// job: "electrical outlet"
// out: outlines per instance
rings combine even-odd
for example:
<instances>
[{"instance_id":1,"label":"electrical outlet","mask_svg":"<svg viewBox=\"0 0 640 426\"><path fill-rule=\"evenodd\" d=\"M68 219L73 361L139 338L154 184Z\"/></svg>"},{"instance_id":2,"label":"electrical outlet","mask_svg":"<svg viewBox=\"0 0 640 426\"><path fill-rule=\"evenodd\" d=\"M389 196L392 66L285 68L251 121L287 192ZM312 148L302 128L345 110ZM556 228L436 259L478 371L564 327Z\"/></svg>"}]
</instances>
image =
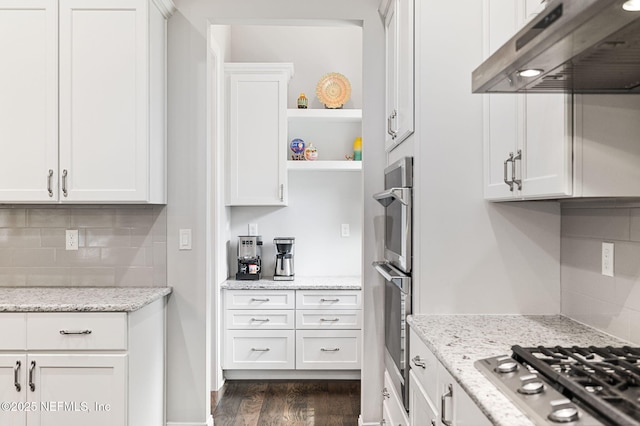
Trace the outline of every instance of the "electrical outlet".
<instances>
[{"instance_id":1,"label":"electrical outlet","mask_svg":"<svg viewBox=\"0 0 640 426\"><path fill-rule=\"evenodd\" d=\"M602 242L602 275L613 277L614 275L614 244L610 243Z\"/></svg>"},{"instance_id":2,"label":"electrical outlet","mask_svg":"<svg viewBox=\"0 0 640 426\"><path fill-rule=\"evenodd\" d=\"M248 235L251 236L257 236L258 234L258 224L256 223L250 223L248 226Z\"/></svg>"},{"instance_id":3,"label":"electrical outlet","mask_svg":"<svg viewBox=\"0 0 640 426\"><path fill-rule=\"evenodd\" d=\"M350 235L350 229L349 224L342 224L341 227L341 236L344 237L349 237Z\"/></svg>"},{"instance_id":4,"label":"electrical outlet","mask_svg":"<svg viewBox=\"0 0 640 426\"><path fill-rule=\"evenodd\" d=\"M66 250L70 250L77 251L79 243L78 242L78 231L77 229L75 230L66 230L66 235L65 233L66 239Z\"/></svg>"}]
</instances>

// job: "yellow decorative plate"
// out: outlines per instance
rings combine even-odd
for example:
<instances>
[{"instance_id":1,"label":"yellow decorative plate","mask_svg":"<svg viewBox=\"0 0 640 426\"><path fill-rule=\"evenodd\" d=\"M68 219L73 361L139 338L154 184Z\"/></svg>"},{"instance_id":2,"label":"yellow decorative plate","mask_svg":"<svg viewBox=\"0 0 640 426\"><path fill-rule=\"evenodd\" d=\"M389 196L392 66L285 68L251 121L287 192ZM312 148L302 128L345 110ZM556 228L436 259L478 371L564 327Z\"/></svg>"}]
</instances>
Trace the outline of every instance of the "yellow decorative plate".
<instances>
[{"instance_id":1,"label":"yellow decorative plate","mask_svg":"<svg viewBox=\"0 0 640 426\"><path fill-rule=\"evenodd\" d=\"M316 90L316 94L319 100L328 108L340 108L349 100L351 93L351 87L349 81L344 75L337 73L328 73L321 78L317 84Z\"/></svg>"}]
</instances>

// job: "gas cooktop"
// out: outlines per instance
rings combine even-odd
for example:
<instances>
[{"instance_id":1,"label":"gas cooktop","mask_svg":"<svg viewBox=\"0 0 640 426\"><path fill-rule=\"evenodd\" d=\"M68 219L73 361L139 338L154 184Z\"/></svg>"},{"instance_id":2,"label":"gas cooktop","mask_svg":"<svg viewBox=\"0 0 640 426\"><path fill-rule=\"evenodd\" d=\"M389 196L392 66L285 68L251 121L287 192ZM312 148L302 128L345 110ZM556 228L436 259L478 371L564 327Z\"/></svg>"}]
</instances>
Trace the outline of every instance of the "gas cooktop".
<instances>
[{"instance_id":1,"label":"gas cooktop","mask_svg":"<svg viewBox=\"0 0 640 426\"><path fill-rule=\"evenodd\" d=\"M526 347L512 346L512 355L497 356L476 361L474 365L513 402L523 410L536 424L596 425L640 426L640 348L625 347Z\"/></svg>"}]
</instances>

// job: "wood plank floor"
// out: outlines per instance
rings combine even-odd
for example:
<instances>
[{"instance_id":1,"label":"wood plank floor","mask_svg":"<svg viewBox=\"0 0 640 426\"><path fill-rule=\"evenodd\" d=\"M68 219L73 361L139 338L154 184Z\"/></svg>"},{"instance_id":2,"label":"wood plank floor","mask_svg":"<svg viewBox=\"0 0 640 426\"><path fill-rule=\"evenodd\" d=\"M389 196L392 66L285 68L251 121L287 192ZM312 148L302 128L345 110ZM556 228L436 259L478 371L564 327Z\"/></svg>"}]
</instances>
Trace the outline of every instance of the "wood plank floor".
<instances>
[{"instance_id":1,"label":"wood plank floor","mask_svg":"<svg viewBox=\"0 0 640 426\"><path fill-rule=\"evenodd\" d=\"M220 391L211 393L214 422L215 426L357 426L360 410L360 380L296 380L292 381L274 380L249 381L244 380L227 381Z\"/></svg>"}]
</instances>

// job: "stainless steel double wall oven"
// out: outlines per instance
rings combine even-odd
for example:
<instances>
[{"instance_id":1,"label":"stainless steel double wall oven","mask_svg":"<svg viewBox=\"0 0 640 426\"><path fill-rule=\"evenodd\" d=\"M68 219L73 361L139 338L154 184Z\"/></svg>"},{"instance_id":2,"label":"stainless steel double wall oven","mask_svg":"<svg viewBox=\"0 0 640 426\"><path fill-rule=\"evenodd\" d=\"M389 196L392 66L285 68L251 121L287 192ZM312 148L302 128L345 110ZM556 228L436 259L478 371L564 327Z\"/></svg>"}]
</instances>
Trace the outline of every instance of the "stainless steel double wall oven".
<instances>
[{"instance_id":1,"label":"stainless steel double wall oven","mask_svg":"<svg viewBox=\"0 0 640 426\"><path fill-rule=\"evenodd\" d=\"M402 396L404 407L408 410L408 381L409 365L408 330L406 326L406 318L412 311L412 290L411 279L412 261L413 177L413 157L404 157L385 168L385 190L374 195L375 199L385 207L384 222L384 260L373 263L375 268L385 279L385 301L384 305L385 321L385 365L398 394Z\"/></svg>"}]
</instances>

